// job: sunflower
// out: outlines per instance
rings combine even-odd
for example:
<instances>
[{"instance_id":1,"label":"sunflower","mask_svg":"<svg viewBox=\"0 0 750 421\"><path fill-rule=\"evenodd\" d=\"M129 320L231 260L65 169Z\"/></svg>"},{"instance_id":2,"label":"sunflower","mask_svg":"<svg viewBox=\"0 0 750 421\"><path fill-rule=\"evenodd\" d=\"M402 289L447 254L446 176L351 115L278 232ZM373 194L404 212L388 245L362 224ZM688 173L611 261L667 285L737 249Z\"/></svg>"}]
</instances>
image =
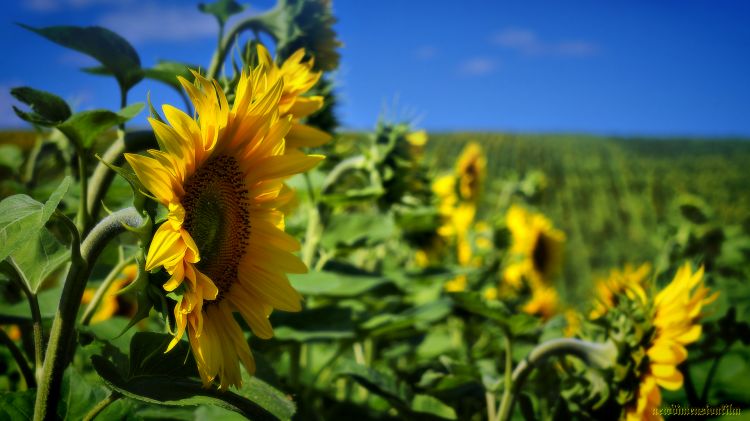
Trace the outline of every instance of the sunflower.
<instances>
[{"instance_id":1,"label":"sunflower","mask_svg":"<svg viewBox=\"0 0 750 421\"><path fill-rule=\"evenodd\" d=\"M268 319L271 310L300 311L301 297L288 281L286 273L306 273L307 267L293 252L299 249L299 242L284 232L284 215L279 209L290 197L283 193L284 179L313 168L323 157L300 153L285 154L285 137L293 124L292 116L280 117L279 105L284 91L284 79L271 81L262 65L248 73L243 70L237 86L235 99L231 109L219 84L194 72L195 84L179 79L193 102L197 115L197 120L169 105L162 107L169 124L153 119L149 119L161 150L149 150L146 155L126 154L126 159L143 185L168 211L168 216L155 232L147 253L146 271L164 267L170 277L164 285L164 290L174 293L177 300L174 311L177 331L167 350L171 350L187 332L203 384L207 387L218 377L221 389L241 385L240 361L250 373L254 373L254 361L245 337L233 314L237 310L258 337L269 338L274 334Z\"/></svg>"},{"instance_id":2,"label":"sunflower","mask_svg":"<svg viewBox=\"0 0 750 421\"><path fill-rule=\"evenodd\" d=\"M524 279L534 284L548 283L561 267L563 246L565 239L564 233L553 226L550 220L540 213L531 212L517 205L512 205L506 215L506 224L512 236L512 243L510 251L513 261L506 267L503 277L505 282L515 289L520 288Z\"/></svg>"},{"instance_id":3,"label":"sunflower","mask_svg":"<svg viewBox=\"0 0 750 421\"><path fill-rule=\"evenodd\" d=\"M557 292L553 287L546 285L536 285L531 290L531 297L521 308L522 311L528 314L538 316L545 320L547 320L553 316L558 312L559 304L559 297Z\"/></svg>"},{"instance_id":4,"label":"sunflower","mask_svg":"<svg viewBox=\"0 0 750 421\"><path fill-rule=\"evenodd\" d=\"M450 292L462 292L466 290L468 282L466 275L461 274L463 275L459 275L445 283L444 286L445 291Z\"/></svg>"},{"instance_id":5,"label":"sunflower","mask_svg":"<svg viewBox=\"0 0 750 421\"><path fill-rule=\"evenodd\" d=\"M472 203L476 205L478 203L482 188L486 170L486 159L480 145L475 142L471 142L465 147L456 164L456 172L458 179L458 193L461 201Z\"/></svg>"},{"instance_id":6,"label":"sunflower","mask_svg":"<svg viewBox=\"0 0 750 421\"><path fill-rule=\"evenodd\" d=\"M476 207L474 204L460 201L459 196L455 194L456 178L452 175L446 175L436 179L433 185L433 191L439 200L438 209L442 222L441 226L438 229L438 234L449 242L455 238L457 258L460 265L465 266L471 261L472 254L472 250L469 238L469 231L473 223L476 212Z\"/></svg>"},{"instance_id":7,"label":"sunflower","mask_svg":"<svg viewBox=\"0 0 750 421\"><path fill-rule=\"evenodd\" d=\"M302 96L314 87L321 77L322 73L313 70L314 59L305 60L305 49L298 49L279 66L274 61L267 49L259 43L257 48L259 63L266 69L267 86L272 87L279 80L283 80L283 88L279 104L280 117L292 116L294 122L285 138L286 142L286 150L290 151L300 147L313 147L322 145L331 140L331 135L311 126L300 123L300 119L306 118L321 109L324 104L324 96ZM255 93L259 97L265 93L261 90Z\"/></svg>"},{"instance_id":8,"label":"sunflower","mask_svg":"<svg viewBox=\"0 0 750 421\"><path fill-rule=\"evenodd\" d=\"M125 266L122 272L110 285L107 289L99 304L98 308L90 320L90 324L108 320L114 315L133 316L136 309L136 304L127 298L117 293L134 281L138 274L138 269L136 263ZM86 288L82 297L81 304L89 304L96 294L97 288Z\"/></svg>"},{"instance_id":9,"label":"sunflower","mask_svg":"<svg viewBox=\"0 0 750 421\"><path fill-rule=\"evenodd\" d=\"M607 278L598 280L595 285L595 296L594 307L589 314L590 319L596 319L606 314L608 310L617 304L617 300L623 294L632 299L634 298L634 294L641 296L645 295L644 287L651 270L651 264L645 263L635 269L632 265L627 265L621 270L617 269L613 269Z\"/></svg>"},{"instance_id":10,"label":"sunflower","mask_svg":"<svg viewBox=\"0 0 750 421\"><path fill-rule=\"evenodd\" d=\"M653 410L661 405L661 396L660 387L669 390L679 390L683 384L683 376L676 366L686 360L688 353L685 347L699 339L703 329L699 323L702 308L715 300L718 296L718 292L710 295L710 290L702 284L704 271L702 267L693 272L688 262L679 269L671 283L658 293L652 303L652 313L653 330L646 348L645 370L641 376L635 400L625 408L625 420L660 419Z\"/></svg>"}]
</instances>

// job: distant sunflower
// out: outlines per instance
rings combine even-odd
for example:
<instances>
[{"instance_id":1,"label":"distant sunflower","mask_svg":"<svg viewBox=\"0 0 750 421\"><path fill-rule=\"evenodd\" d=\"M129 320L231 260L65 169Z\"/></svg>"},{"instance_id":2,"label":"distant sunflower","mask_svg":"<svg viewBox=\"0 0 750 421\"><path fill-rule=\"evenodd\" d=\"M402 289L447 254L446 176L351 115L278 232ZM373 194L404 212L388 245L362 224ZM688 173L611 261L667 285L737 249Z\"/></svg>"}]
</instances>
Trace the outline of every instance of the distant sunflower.
<instances>
[{"instance_id":1,"label":"distant sunflower","mask_svg":"<svg viewBox=\"0 0 750 421\"><path fill-rule=\"evenodd\" d=\"M313 70L314 58L305 61L305 49L298 49L279 66L274 61L271 55L263 45L259 44L257 48L260 65L266 69L267 82L265 86L272 87L279 80L283 80L283 88L279 103L279 109L280 117L292 116L294 122L285 138L287 151L293 150L300 147L313 147L322 145L331 140L331 136L327 133L308 125L303 124L299 121L320 110L324 105L324 96L303 96L314 87L321 77L322 72ZM257 91L256 95L263 95L264 91Z\"/></svg>"},{"instance_id":2,"label":"distant sunflower","mask_svg":"<svg viewBox=\"0 0 750 421\"><path fill-rule=\"evenodd\" d=\"M285 137L293 124L291 115L280 119L279 105L284 89L283 77L271 83L262 66L247 74L244 70L238 83L234 102L231 109L219 84L194 72L195 84L179 78L195 107L197 120L166 104L163 110L170 125L149 119L161 150L149 150L146 155L125 154L127 160L144 186L170 213L157 230L147 252L146 271L164 267L171 276L164 286L165 291L174 291L179 298L174 310L177 332L168 349L175 347L186 331L205 387L218 378L221 389L241 385L240 361L250 373L254 373L255 363L244 335L232 313L238 310L257 337L270 338L274 333L267 317L274 308L287 311L300 311L301 297L288 281L286 273L305 273L308 267L291 252L298 250L299 242L284 232L284 214L278 210L290 197L282 195L284 179L313 167L324 157L306 155L302 153L285 154Z\"/></svg>"},{"instance_id":3,"label":"distant sunflower","mask_svg":"<svg viewBox=\"0 0 750 421\"><path fill-rule=\"evenodd\" d=\"M119 315L130 317L135 315L136 305L131 299L122 295L118 295L119 291L126 287L135 280L138 274L138 269L136 264L130 264L125 267L122 272L109 286L103 296L96 311L91 318L90 323L93 324L103 321L109 320L112 316ZM82 297L81 303L86 304L90 303L96 293L97 288L86 288Z\"/></svg>"},{"instance_id":4,"label":"distant sunflower","mask_svg":"<svg viewBox=\"0 0 750 421\"><path fill-rule=\"evenodd\" d=\"M476 206L472 203L463 202L459 200L459 196L455 192L455 188L457 179L452 175L446 175L436 179L433 185L433 191L438 199L438 211L440 215L442 223L438 230L438 234L450 242L455 238L457 258L460 265L467 265L471 261L472 253L471 245L469 241L469 231L473 223L476 212Z\"/></svg>"},{"instance_id":5,"label":"distant sunflower","mask_svg":"<svg viewBox=\"0 0 750 421\"><path fill-rule=\"evenodd\" d=\"M589 314L589 319L596 319L606 314L608 310L616 305L619 298L624 294L628 298L633 299L635 294L641 297L645 296L644 286L649 274L651 270L651 264L645 263L635 269L632 265L627 265L621 270L617 269L613 269L607 278L598 280L595 284L595 296L594 307Z\"/></svg>"},{"instance_id":6,"label":"distant sunflower","mask_svg":"<svg viewBox=\"0 0 750 421\"><path fill-rule=\"evenodd\" d=\"M702 327L699 322L702 315L701 311L704 306L714 301L718 296L718 292L710 295L710 291L703 283L703 267L693 272L688 262L679 269L671 283L658 293L652 303L652 314L653 330L646 347L645 369L641 375L635 401L626 407L625 414L628 421L647 419L662 419L653 415L653 409L658 408L661 403L660 387L670 390L679 390L683 384L683 377L677 366L686 360L688 353L685 347L699 339L702 332Z\"/></svg>"},{"instance_id":7,"label":"distant sunflower","mask_svg":"<svg viewBox=\"0 0 750 421\"><path fill-rule=\"evenodd\" d=\"M528 314L538 316L545 320L547 320L556 314L557 314L559 306L559 297L557 292L553 287L546 285L539 285L531 288L531 297L529 301L521 307L522 311Z\"/></svg>"},{"instance_id":8,"label":"distant sunflower","mask_svg":"<svg viewBox=\"0 0 750 421\"><path fill-rule=\"evenodd\" d=\"M461 201L477 204L483 187L486 169L486 158L480 145L475 142L471 142L463 150L456 164L456 173L458 180L457 192Z\"/></svg>"},{"instance_id":9,"label":"distant sunflower","mask_svg":"<svg viewBox=\"0 0 750 421\"><path fill-rule=\"evenodd\" d=\"M540 213L531 212L517 205L513 205L506 213L506 224L512 236L512 244L509 252L513 260L505 269L503 279L513 288L520 288L524 279L534 284L540 284L548 282L560 269L562 262L562 255L565 238L564 233L553 226L550 220Z\"/></svg>"}]
</instances>

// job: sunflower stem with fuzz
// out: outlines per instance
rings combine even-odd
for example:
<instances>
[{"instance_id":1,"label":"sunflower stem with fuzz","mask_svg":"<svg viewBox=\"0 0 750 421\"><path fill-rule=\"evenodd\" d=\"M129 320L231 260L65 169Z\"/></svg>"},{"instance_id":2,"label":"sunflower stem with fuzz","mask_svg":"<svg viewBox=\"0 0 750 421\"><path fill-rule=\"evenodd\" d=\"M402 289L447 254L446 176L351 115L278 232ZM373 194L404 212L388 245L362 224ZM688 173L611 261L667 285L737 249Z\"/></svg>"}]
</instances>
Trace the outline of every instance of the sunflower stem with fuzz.
<instances>
[{"instance_id":1,"label":"sunflower stem with fuzz","mask_svg":"<svg viewBox=\"0 0 750 421\"><path fill-rule=\"evenodd\" d=\"M94 263L108 242L127 230L141 227L145 221L134 208L128 208L113 213L95 225L83 242L81 242L78 230L70 220L58 211L54 214L57 219L62 221L71 234L71 265L64 284L61 299L51 329L43 366L43 374L38 386L34 410L34 420L45 420L55 418L57 405L59 401L64 370L70 361L70 353L73 349L72 343L75 336L75 324L85 286Z\"/></svg>"},{"instance_id":2,"label":"sunflower stem with fuzz","mask_svg":"<svg viewBox=\"0 0 750 421\"><path fill-rule=\"evenodd\" d=\"M573 355L581 359L588 364L601 368L608 368L615 364L617 356L617 349L613 342L609 341L603 344L570 338L561 338L547 341L536 346L513 370L511 387L504 390L497 419L501 421L505 421L511 418L515 400L527 377L536 366L553 356Z\"/></svg>"},{"instance_id":3,"label":"sunflower stem with fuzz","mask_svg":"<svg viewBox=\"0 0 750 421\"><path fill-rule=\"evenodd\" d=\"M126 267L133 262L135 257L132 256L123 260L122 260L112 269L96 291L95 294L85 310L80 323L84 326L88 325L109 288Z\"/></svg>"},{"instance_id":4,"label":"sunflower stem with fuzz","mask_svg":"<svg viewBox=\"0 0 750 421\"><path fill-rule=\"evenodd\" d=\"M87 202L88 198L88 187L87 160L83 150L78 150L77 156L78 158L78 169L80 188L80 200L76 220L76 224L80 232L85 235L89 228L91 218L88 211L88 206Z\"/></svg>"},{"instance_id":5,"label":"sunflower stem with fuzz","mask_svg":"<svg viewBox=\"0 0 750 421\"><path fill-rule=\"evenodd\" d=\"M8 348L14 360L15 360L28 388L32 388L36 386L35 376L22 352L9 336L7 334L4 329L0 329L0 343Z\"/></svg>"}]
</instances>

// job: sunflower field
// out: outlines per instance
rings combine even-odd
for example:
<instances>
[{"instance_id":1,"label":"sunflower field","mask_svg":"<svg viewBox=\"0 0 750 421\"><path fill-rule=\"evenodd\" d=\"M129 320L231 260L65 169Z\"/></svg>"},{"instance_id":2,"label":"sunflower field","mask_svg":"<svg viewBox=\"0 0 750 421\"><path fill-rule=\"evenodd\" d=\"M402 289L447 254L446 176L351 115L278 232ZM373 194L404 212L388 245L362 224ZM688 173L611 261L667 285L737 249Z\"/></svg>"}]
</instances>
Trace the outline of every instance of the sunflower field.
<instances>
[{"instance_id":1,"label":"sunflower field","mask_svg":"<svg viewBox=\"0 0 750 421\"><path fill-rule=\"evenodd\" d=\"M56 94L25 86L13 88L16 115L34 129L0 134L0 419L346 420L351 419L478 420L642 420L681 416L740 419L750 413L750 175L750 144L742 140L692 141L485 133L427 133L408 122L382 119L371 133L341 132L336 115L337 91L331 76L339 64L339 41L329 0L284 0L229 27L227 18L244 10L236 1L221 0L199 6L218 21L218 45L211 61L195 67L168 60L143 68L137 51L121 36L101 26L24 26L28 34L90 56L101 65L86 69L94 77L115 78L122 109L77 111ZM160 82L178 91L183 102L163 105L157 98L131 98L128 90L146 78ZM136 127L130 119L146 113L151 127Z\"/></svg>"}]
</instances>

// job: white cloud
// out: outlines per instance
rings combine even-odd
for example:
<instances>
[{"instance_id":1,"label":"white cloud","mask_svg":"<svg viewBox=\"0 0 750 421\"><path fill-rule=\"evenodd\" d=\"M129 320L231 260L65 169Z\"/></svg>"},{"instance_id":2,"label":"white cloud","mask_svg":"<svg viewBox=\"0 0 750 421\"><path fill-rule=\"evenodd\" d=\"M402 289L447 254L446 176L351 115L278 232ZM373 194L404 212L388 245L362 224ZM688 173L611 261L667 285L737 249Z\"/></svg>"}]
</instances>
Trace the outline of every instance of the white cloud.
<instances>
[{"instance_id":1,"label":"white cloud","mask_svg":"<svg viewBox=\"0 0 750 421\"><path fill-rule=\"evenodd\" d=\"M459 64L459 73L466 76L482 76L493 72L498 68L498 63L493 59L486 57L474 57Z\"/></svg>"},{"instance_id":2,"label":"white cloud","mask_svg":"<svg viewBox=\"0 0 750 421\"><path fill-rule=\"evenodd\" d=\"M575 57L582 57L596 55L599 51L599 47L594 43L582 40L573 40L551 41L541 39L536 33L528 29L516 28L507 28L493 35L491 39L493 44L506 48L514 50L526 55L533 56L552 56Z\"/></svg>"},{"instance_id":3,"label":"white cloud","mask_svg":"<svg viewBox=\"0 0 750 421\"><path fill-rule=\"evenodd\" d=\"M189 41L204 38L218 36L218 25L214 17L200 12L193 4L186 7L174 6L157 7L153 5L125 8L108 13L101 17L99 24L118 33L131 42L136 43L150 41Z\"/></svg>"},{"instance_id":4,"label":"white cloud","mask_svg":"<svg viewBox=\"0 0 750 421\"><path fill-rule=\"evenodd\" d=\"M426 45L417 49L415 53L416 58L420 60L429 60L433 58L437 55L438 51L436 47L431 45Z\"/></svg>"}]
</instances>

